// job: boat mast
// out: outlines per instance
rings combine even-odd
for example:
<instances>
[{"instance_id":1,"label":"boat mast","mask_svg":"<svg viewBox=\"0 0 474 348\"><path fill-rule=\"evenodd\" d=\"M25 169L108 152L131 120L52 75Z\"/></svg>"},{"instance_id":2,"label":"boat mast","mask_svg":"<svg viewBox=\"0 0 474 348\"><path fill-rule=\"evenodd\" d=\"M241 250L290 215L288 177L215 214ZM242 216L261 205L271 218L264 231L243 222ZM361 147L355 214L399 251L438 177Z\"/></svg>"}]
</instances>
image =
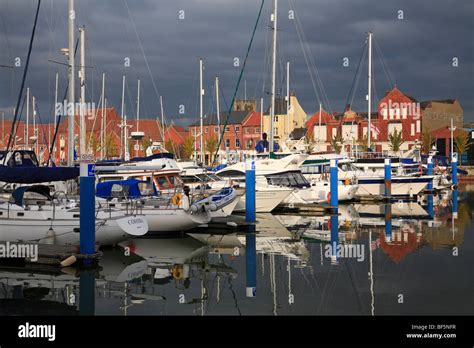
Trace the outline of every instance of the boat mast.
<instances>
[{"instance_id":1,"label":"boat mast","mask_svg":"<svg viewBox=\"0 0 474 348\"><path fill-rule=\"evenodd\" d=\"M127 125L126 126L126 120L124 125L124 103L125 83L125 76L124 74L122 81L122 90L121 111L121 139L121 156L123 155L122 159L126 157L126 137L126 133L125 129Z\"/></svg>"},{"instance_id":2,"label":"boat mast","mask_svg":"<svg viewBox=\"0 0 474 348\"><path fill-rule=\"evenodd\" d=\"M139 125L140 99L140 79L138 79L137 86L137 131L136 129L137 135L139 132ZM135 148L136 152L136 156L137 158L139 154L139 150L138 141L137 139Z\"/></svg>"},{"instance_id":3,"label":"boat mast","mask_svg":"<svg viewBox=\"0 0 474 348\"><path fill-rule=\"evenodd\" d=\"M288 60L286 68L286 72L287 78L286 77L287 87L286 100L287 104L287 108L285 124L285 135L287 140L289 137L289 121L290 101L290 92L289 88L290 68L290 63Z\"/></svg>"},{"instance_id":4,"label":"boat mast","mask_svg":"<svg viewBox=\"0 0 474 348\"><path fill-rule=\"evenodd\" d=\"M80 75L79 73L80 81L80 152L81 156L87 152L86 147L86 132L85 109L86 105L85 104L85 26L81 27L83 28L79 28L80 36Z\"/></svg>"},{"instance_id":5,"label":"boat mast","mask_svg":"<svg viewBox=\"0 0 474 348\"><path fill-rule=\"evenodd\" d=\"M38 156L38 141L36 123L36 112L35 103L36 101L35 96L32 96L32 102L33 116L32 114L33 122L33 135L32 139L34 142L34 147L36 155Z\"/></svg>"},{"instance_id":6,"label":"boat mast","mask_svg":"<svg viewBox=\"0 0 474 348\"><path fill-rule=\"evenodd\" d=\"M29 118L30 110L29 106L30 96L30 90L31 89L27 88L27 98L26 105L27 103L26 120L26 125L24 134L25 140L25 150L28 150L29 144Z\"/></svg>"},{"instance_id":7,"label":"boat mast","mask_svg":"<svg viewBox=\"0 0 474 348\"><path fill-rule=\"evenodd\" d=\"M104 121L105 101L105 73L103 73L102 76L102 82L101 103L101 121L100 142L100 154L102 160L104 157Z\"/></svg>"},{"instance_id":8,"label":"boat mast","mask_svg":"<svg viewBox=\"0 0 474 348\"><path fill-rule=\"evenodd\" d=\"M200 75L199 73L200 79L200 149L201 163L204 163L204 151L203 130L203 97L204 93L203 84L203 61L201 57L199 61L200 67Z\"/></svg>"},{"instance_id":9,"label":"boat mast","mask_svg":"<svg viewBox=\"0 0 474 348\"><path fill-rule=\"evenodd\" d=\"M322 109L322 103L319 103L319 126L318 130L319 134L318 139L318 152L322 150L320 150L321 136L321 125Z\"/></svg>"},{"instance_id":10,"label":"boat mast","mask_svg":"<svg viewBox=\"0 0 474 348\"><path fill-rule=\"evenodd\" d=\"M216 100L216 106L217 116L218 134L218 138L217 140L219 145L220 143L221 136L220 125L220 110L219 91L219 78L217 75L215 78Z\"/></svg>"},{"instance_id":11,"label":"boat mast","mask_svg":"<svg viewBox=\"0 0 474 348\"><path fill-rule=\"evenodd\" d=\"M55 130L57 125L57 115L58 97L58 92L59 76L58 72L56 72L55 83L55 98L54 117L54 126L53 130ZM51 143L50 141L50 145L51 147ZM50 155L49 155L50 157L52 156ZM53 148L52 150L54 150Z\"/></svg>"},{"instance_id":12,"label":"boat mast","mask_svg":"<svg viewBox=\"0 0 474 348\"><path fill-rule=\"evenodd\" d=\"M368 104L368 126L367 131L368 149L372 148L371 147L371 94L372 72L372 37L373 33L369 31L368 36L368 92L367 96Z\"/></svg>"},{"instance_id":13,"label":"boat mast","mask_svg":"<svg viewBox=\"0 0 474 348\"><path fill-rule=\"evenodd\" d=\"M162 97L160 94L160 100L161 118L161 125L162 137L163 147L167 146L166 145L165 133L164 124L164 117L163 104Z\"/></svg>"},{"instance_id":14,"label":"boat mast","mask_svg":"<svg viewBox=\"0 0 474 348\"><path fill-rule=\"evenodd\" d=\"M277 41L277 18L278 0L274 0L274 4L273 23L274 21L273 30L274 30L273 35L273 41L272 64L272 84L271 101L270 124L270 139L269 146L270 158L274 157L273 152L274 154L274 129L275 107L276 80L276 63Z\"/></svg>"},{"instance_id":15,"label":"boat mast","mask_svg":"<svg viewBox=\"0 0 474 348\"><path fill-rule=\"evenodd\" d=\"M69 107L67 108L70 112L68 122L68 151L67 166L73 166L74 162L74 145L75 141L74 128L74 123L75 109L74 105L75 101L75 43L74 35L75 27L75 21L74 0L68 0L68 47L69 69L69 84L68 88L69 94L68 103Z\"/></svg>"},{"instance_id":16,"label":"boat mast","mask_svg":"<svg viewBox=\"0 0 474 348\"><path fill-rule=\"evenodd\" d=\"M260 119L260 139L263 139L264 127L263 110L263 98L261 98L260 101L260 114L261 112Z\"/></svg>"}]
</instances>

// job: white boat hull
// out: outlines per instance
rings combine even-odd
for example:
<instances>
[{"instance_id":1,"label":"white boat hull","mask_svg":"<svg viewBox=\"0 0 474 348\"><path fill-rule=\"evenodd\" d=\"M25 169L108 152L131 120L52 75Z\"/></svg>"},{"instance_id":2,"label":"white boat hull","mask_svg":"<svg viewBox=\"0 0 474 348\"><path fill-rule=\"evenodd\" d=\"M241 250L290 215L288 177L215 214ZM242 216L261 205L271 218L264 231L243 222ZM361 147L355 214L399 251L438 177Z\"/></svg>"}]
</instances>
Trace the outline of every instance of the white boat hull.
<instances>
[{"instance_id":1,"label":"white boat hull","mask_svg":"<svg viewBox=\"0 0 474 348\"><path fill-rule=\"evenodd\" d=\"M261 190L257 189L256 194L256 213L267 213L273 210L285 199L294 191L290 189L277 189ZM241 196L234 210L236 212L245 212L246 208L245 194Z\"/></svg>"}]
</instances>

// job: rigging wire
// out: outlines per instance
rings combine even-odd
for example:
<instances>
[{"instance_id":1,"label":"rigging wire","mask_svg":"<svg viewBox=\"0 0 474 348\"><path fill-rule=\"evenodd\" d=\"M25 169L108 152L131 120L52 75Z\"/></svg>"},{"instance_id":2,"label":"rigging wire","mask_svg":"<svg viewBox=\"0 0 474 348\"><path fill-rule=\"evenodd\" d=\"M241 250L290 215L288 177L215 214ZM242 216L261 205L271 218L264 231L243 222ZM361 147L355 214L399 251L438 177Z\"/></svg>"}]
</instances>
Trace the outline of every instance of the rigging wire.
<instances>
[{"instance_id":1,"label":"rigging wire","mask_svg":"<svg viewBox=\"0 0 474 348\"><path fill-rule=\"evenodd\" d=\"M13 120L9 138L6 149L7 153L10 148L12 137L14 131L18 116L18 109L21 101L25 83L27 75L31 54L33 44L37 25L39 12L40 10L41 0L38 0L37 6L34 23L32 33L29 44L27 59L24 70L21 84L20 91L17 101ZM4 156L4 164L5 162L7 156Z\"/></svg>"},{"instance_id":2,"label":"rigging wire","mask_svg":"<svg viewBox=\"0 0 474 348\"><path fill-rule=\"evenodd\" d=\"M225 121L224 126L217 148L213 157L213 161L212 165L214 165L216 160L219 148L220 148L225 131L227 125L233 108L233 106L239 87L248 59L257 28L261 15L263 7L265 0L262 0L256 21L248 47L239 77L232 99L231 104L229 108L228 114Z\"/></svg>"}]
</instances>

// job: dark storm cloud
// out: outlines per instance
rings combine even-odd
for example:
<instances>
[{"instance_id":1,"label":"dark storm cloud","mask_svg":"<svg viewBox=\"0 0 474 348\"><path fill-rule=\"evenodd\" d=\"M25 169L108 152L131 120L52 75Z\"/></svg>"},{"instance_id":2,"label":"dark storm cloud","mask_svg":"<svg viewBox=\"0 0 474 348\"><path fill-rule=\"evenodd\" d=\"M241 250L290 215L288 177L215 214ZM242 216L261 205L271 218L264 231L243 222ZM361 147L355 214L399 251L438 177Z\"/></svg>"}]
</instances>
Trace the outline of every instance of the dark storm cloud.
<instances>
[{"instance_id":1,"label":"dark storm cloud","mask_svg":"<svg viewBox=\"0 0 474 348\"><path fill-rule=\"evenodd\" d=\"M100 96L100 80L102 72L106 73L108 102L120 110L121 86L122 75L126 74L128 82L127 108L129 117L134 115L137 77L142 80L141 116L156 117L159 113L159 102L134 29L138 32L159 95L163 95L167 118L181 124L196 120L198 98L197 88L198 56L205 59L206 113L211 111L210 88L217 73L220 77L224 97L229 103L241 68L233 67L234 56L242 63L260 4L257 0L234 1L201 0L197 1L107 0L76 0L76 25L86 25L88 40L87 77L88 97L97 103ZM458 98L465 111L465 119L474 119L473 85L474 29L471 18L474 14L473 2L469 0L452 1L350 1L294 0L295 8L306 38L306 44L318 68L332 109L339 112L344 107L367 31L372 30L391 74L401 90L419 100L449 98ZM60 71L62 92L66 83L66 67L48 62L48 60L65 61L58 49L67 46L67 1L43 0L27 83L38 99L41 114L48 115L54 95L54 73ZM291 87L308 113L314 112L319 102L312 85L295 28L295 21L288 18L289 1L279 0L279 31L280 59L278 81L282 81L283 60L291 61ZM15 56L25 61L36 1L18 0L0 0L0 64L11 64ZM271 37L268 27L272 1L266 0L245 74L248 96L259 98L269 91L270 76L264 60L269 58ZM20 70L0 69L0 108L9 114L17 96L22 74ZM381 97L389 87L378 54L374 54L376 96ZM354 102L355 109L364 111L366 82L364 71ZM186 107L186 119L177 112L180 104ZM344 68L342 64L343 57L350 58L350 67ZM459 57L459 68L452 67L452 57ZM124 57L130 57L131 67L124 68ZM403 10L404 20L397 20L398 10ZM184 10L185 20L178 19L179 10ZM238 94L243 97L243 83Z\"/></svg>"}]
</instances>

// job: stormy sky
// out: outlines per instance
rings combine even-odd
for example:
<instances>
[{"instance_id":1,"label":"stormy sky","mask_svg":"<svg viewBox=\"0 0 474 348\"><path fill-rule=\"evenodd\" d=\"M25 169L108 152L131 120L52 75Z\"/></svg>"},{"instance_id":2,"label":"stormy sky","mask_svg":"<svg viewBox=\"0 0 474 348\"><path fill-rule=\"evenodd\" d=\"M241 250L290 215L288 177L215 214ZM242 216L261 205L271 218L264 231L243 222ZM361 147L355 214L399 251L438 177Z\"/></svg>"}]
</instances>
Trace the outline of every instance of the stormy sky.
<instances>
[{"instance_id":1,"label":"stormy sky","mask_svg":"<svg viewBox=\"0 0 474 348\"><path fill-rule=\"evenodd\" d=\"M464 119L474 121L474 21L474 2L470 0L406 0L379 1L373 0L279 0L277 94L286 93L284 65L290 61L290 87L308 114L315 113L321 100L325 109L341 112L348 98L368 31L374 31L374 96L380 98L394 84L404 92L420 100L458 98L465 112ZM227 110L236 85L260 6L259 0L76 0L76 26L87 26L87 101L99 102L102 72L106 72L106 92L108 103L120 112L122 76L127 76L126 106L128 117L135 117L137 78L141 79L142 90L140 112L142 118L154 118L160 115L159 95L163 95L166 121L186 125L197 120L199 112L198 81L198 58L205 59L204 86L206 92L204 109L206 114L214 113L214 77L218 74L221 84L221 110ZM37 98L39 115L45 123L52 113L55 72L60 74L59 95L63 95L67 80L67 67L47 60L66 62L59 49L67 46L67 0L43 0L26 83ZM22 67L12 69L0 67L0 110L11 116L18 95L36 8L35 0L0 0L0 64L14 66L16 57L21 58ZM266 0L257 29L242 82L237 95L244 98L244 79L246 83L247 98L265 98L265 108L269 105L272 30L270 19L273 1ZM353 100L353 109L366 112L367 64L365 59L361 64L362 71ZM349 58L349 67L342 65L345 57ZM130 58L130 67L124 66L125 58ZM234 66L235 58L240 58L239 67ZM453 67L453 58L457 58L458 66ZM180 114L180 105L184 106L184 114Z\"/></svg>"}]
</instances>

